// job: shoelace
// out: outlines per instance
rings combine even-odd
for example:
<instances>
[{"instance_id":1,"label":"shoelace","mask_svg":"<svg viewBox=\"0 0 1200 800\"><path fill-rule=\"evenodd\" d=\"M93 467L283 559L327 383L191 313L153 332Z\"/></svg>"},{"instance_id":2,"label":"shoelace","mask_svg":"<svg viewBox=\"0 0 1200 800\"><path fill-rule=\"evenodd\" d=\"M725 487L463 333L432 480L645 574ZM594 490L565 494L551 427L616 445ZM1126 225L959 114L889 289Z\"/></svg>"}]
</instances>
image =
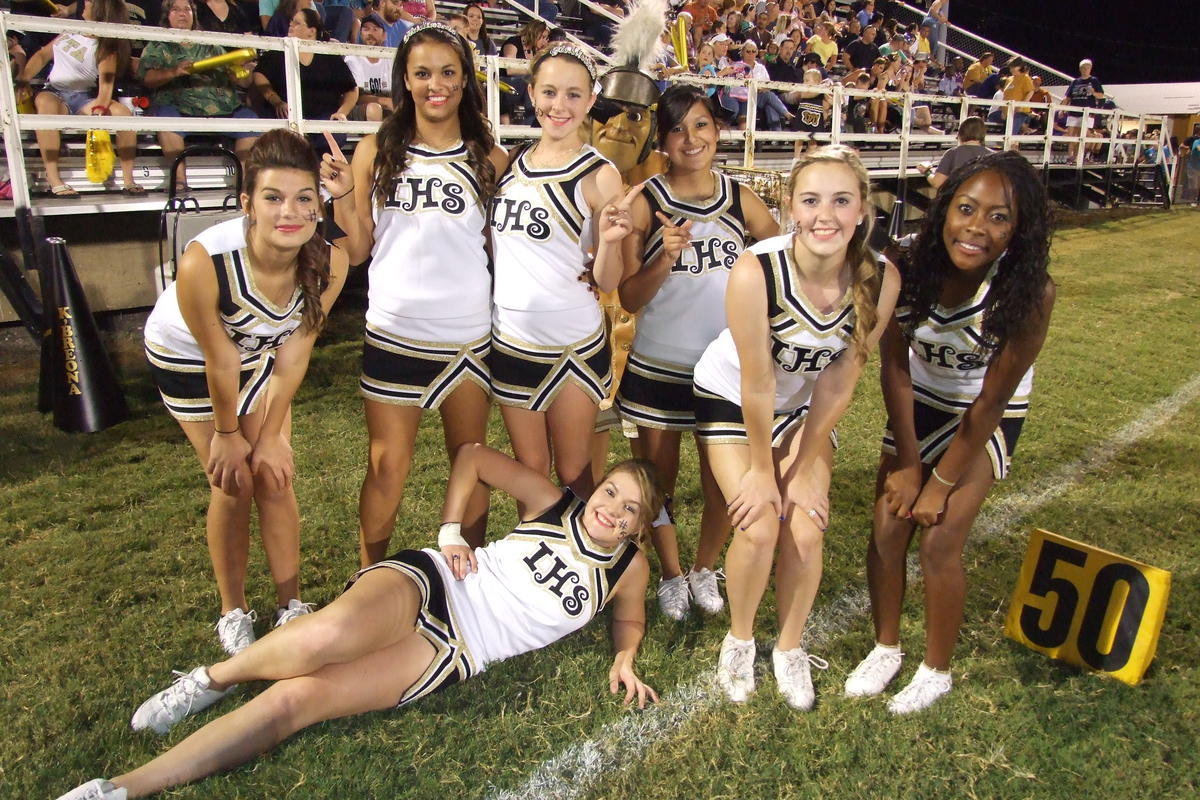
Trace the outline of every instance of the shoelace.
<instances>
[{"instance_id":1,"label":"shoelace","mask_svg":"<svg viewBox=\"0 0 1200 800\"><path fill-rule=\"evenodd\" d=\"M315 603L304 603L302 602L293 607L290 603L288 607L281 609L281 619L289 621L295 617L313 612L315 608Z\"/></svg>"},{"instance_id":2,"label":"shoelace","mask_svg":"<svg viewBox=\"0 0 1200 800\"><path fill-rule=\"evenodd\" d=\"M172 674L177 676L171 687L164 693L161 699L162 706L169 711L184 705L184 698L186 698L185 716L190 712L196 696L205 690L189 672L183 672L172 670Z\"/></svg>"},{"instance_id":3,"label":"shoelace","mask_svg":"<svg viewBox=\"0 0 1200 800\"><path fill-rule=\"evenodd\" d=\"M886 670L890 669L902 660L904 653L897 650L895 653L881 653L860 665L853 671L852 676L861 677L875 677Z\"/></svg>"},{"instance_id":4,"label":"shoelace","mask_svg":"<svg viewBox=\"0 0 1200 800\"><path fill-rule=\"evenodd\" d=\"M829 664L825 659L803 651L796 653L790 650L785 657L786 661L785 665L785 669L789 677L793 677L800 671L801 667L805 662L812 667L822 670L828 669Z\"/></svg>"},{"instance_id":5,"label":"shoelace","mask_svg":"<svg viewBox=\"0 0 1200 800\"><path fill-rule=\"evenodd\" d=\"M238 634L236 644L240 644L253 633L252 624L257 621L257 614L255 610L250 610L239 619L226 621L224 616L216 622L215 629L220 637L224 638L225 634L223 628L227 628L240 625L242 619L248 619L251 624L251 629L249 633L242 631Z\"/></svg>"},{"instance_id":6,"label":"shoelace","mask_svg":"<svg viewBox=\"0 0 1200 800\"><path fill-rule=\"evenodd\" d=\"M687 581L682 576L666 581L661 581L656 592L660 596L667 592L673 591L675 587L682 587L682 590L689 596L691 595L690 588Z\"/></svg>"},{"instance_id":7,"label":"shoelace","mask_svg":"<svg viewBox=\"0 0 1200 800\"><path fill-rule=\"evenodd\" d=\"M752 671L755 649L749 646L738 646L727 652L729 653L726 661L729 671L739 678L745 673Z\"/></svg>"}]
</instances>

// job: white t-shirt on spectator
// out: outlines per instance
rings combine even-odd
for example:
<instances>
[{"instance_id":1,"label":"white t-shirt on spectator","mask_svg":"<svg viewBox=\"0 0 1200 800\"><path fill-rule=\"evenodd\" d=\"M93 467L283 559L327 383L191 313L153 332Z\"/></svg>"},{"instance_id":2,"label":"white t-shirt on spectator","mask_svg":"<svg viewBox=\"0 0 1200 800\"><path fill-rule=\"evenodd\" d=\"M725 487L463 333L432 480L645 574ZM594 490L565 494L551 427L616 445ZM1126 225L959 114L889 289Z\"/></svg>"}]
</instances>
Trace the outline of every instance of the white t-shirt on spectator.
<instances>
[{"instance_id":1,"label":"white t-shirt on spectator","mask_svg":"<svg viewBox=\"0 0 1200 800\"><path fill-rule=\"evenodd\" d=\"M357 84L362 93L377 96L391 97L391 78L393 63L393 58L380 58L373 63L367 58L363 56L345 56L344 59Z\"/></svg>"}]
</instances>

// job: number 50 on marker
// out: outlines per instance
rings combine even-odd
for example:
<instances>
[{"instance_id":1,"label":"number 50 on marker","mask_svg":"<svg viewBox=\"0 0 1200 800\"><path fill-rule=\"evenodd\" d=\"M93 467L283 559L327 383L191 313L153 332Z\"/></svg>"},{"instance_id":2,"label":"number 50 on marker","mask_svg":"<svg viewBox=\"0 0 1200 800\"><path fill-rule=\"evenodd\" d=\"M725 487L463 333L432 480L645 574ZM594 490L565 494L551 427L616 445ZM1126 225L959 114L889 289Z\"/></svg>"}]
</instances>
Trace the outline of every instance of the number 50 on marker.
<instances>
[{"instance_id":1,"label":"number 50 on marker","mask_svg":"<svg viewBox=\"0 0 1200 800\"><path fill-rule=\"evenodd\" d=\"M1166 608L1171 573L1040 529L1033 532L1006 619L1005 632L1012 639L1056 659L1110 675L1130 685L1138 684L1154 655Z\"/></svg>"}]
</instances>

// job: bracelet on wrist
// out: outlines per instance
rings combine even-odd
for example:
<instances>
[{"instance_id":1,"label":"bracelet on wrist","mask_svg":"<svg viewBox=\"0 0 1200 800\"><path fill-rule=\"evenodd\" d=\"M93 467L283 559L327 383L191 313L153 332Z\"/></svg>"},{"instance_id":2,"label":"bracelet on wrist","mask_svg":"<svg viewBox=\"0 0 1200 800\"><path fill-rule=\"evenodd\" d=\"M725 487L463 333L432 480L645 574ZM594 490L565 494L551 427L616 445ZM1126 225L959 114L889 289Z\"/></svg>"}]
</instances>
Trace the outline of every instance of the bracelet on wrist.
<instances>
[{"instance_id":1,"label":"bracelet on wrist","mask_svg":"<svg viewBox=\"0 0 1200 800\"><path fill-rule=\"evenodd\" d=\"M470 547L469 543L461 536L461 522L445 522L440 526L438 537L438 547L457 546Z\"/></svg>"},{"instance_id":2,"label":"bracelet on wrist","mask_svg":"<svg viewBox=\"0 0 1200 800\"><path fill-rule=\"evenodd\" d=\"M334 201L340 200L353 193L355 187L352 187L340 196L333 196L331 195L330 199Z\"/></svg>"},{"instance_id":3,"label":"bracelet on wrist","mask_svg":"<svg viewBox=\"0 0 1200 800\"><path fill-rule=\"evenodd\" d=\"M934 467L931 472L933 478L937 480L940 483L949 488L953 488L956 484L956 482L948 481L939 474L936 467Z\"/></svg>"},{"instance_id":4,"label":"bracelet on wrist","mask_svg":"<svg viewBox=\"0 0 1200 800\"><path fill-rule=\"evenodd\" d=\"M231 430L225 431L218 429L214 426L214 433L221 435L231 435L240 432L240 424Z\"/></svg>"}]
</instances>

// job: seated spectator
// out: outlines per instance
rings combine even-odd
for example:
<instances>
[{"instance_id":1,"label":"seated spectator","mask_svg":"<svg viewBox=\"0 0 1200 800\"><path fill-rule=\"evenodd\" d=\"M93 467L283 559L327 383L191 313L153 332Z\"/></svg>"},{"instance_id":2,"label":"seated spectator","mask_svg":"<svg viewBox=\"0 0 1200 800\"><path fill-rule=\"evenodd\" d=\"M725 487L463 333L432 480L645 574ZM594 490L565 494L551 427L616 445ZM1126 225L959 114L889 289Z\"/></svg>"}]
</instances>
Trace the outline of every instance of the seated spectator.
<instances>
[{"instance_id":1,"label":"seated spectator","mask_svg":"<svg viewBox=\"0 0 1200 800\"><path fill-rule=\"evenodd\" d=\"M221 46L187 42L148 42L143 50L138 69L139 79L150 91L151 108L148 115L159 117L180 117L258 119L257 114L240 102L233 77L227 68L190 72L191 65L195 62L223 54L226 50ZM161 26L179 30L197 30L197 15L193 0L167 0L162 7ZM196 133L160 131L157 135L166 163L170 166L184 149L184 140ZM242 163L260 134L251 132L233 132L225 135L234 140L235 151ZM178 191L187 190L185 171L169 176ZM240 84L247 88L251 81L247 78Z\"/></svg>"},{"instance_id":2,"label":"seated spectator","mask_svg":"<svg viewBox=\"0 0 1200 800\"><path fill-rule=\"evenodd\" d=\"M403 18L404 11L399 0L374 0L374 10L387 25L386 32L385 47L396 48L400 45L404 35L412 25Z\"/></svg>"},{"instance_id":3,"label":"seated spectator","mask_svg":"<svg viewBox=\"0 0 1200 800\"><path fill-rule=\"evenodd\" d=\"M36 113L50 115L99 115L131 116L132 112L114 97L116 79L126 76L130 65L130 45L128 40L90 37L85 34L63 34L57 36L27 59L18 88L23 99L30 95L29 82L51 62L51 68L45 88L33 97ZM39 130L35 133L52 195L62 198L78 197L78 192L62 180L59 170L61 135L57 130ZM137 134L131 130L116 133L117 151L123 178L122 194L145 195L145 189L134 181L133 173ZM92 0L83 4L83 19L87 21L129 24L129 12L123 0Z\"/></svg>"},{"instance_id":4,"label":"seated spectator","mask_svg":"<svg viewBox=\"0 0 1200 800\"><path fill-rule=\"evenodd\" d=\"M984 145L986 134L986 124L982 118L972 116L965 119L959 129L957 136L959 144L949 149L940 159L935 170L929 161L918 165L918 170L925 174L930 185L937 189L958 169L967 164L993 152Z\"/></svg>"},{"instance_id":5,"label":"seated spectator","mask_svg":"<svg viewBox=\"0 0 1200 800\"><path fill-rule=\"evenodd\" d=\"M792 130L812 133L829 131L829 118L832 108L832 95L820 92L807 92L802 90L796 93L798 97L795 115L791 126ZM804 72L803 83L810 86L820 86L822 82L821 72L816 69L810 69Z\"/></svg>"},{"instance_id":6,"label":"seated spectator","mask_svg":"<svg viewBox=\"0 0 1200 800\"><path fill-rule=\"evenodd\" d=\"M543 21L531 19L525 23L517 34L505 40L500 46L500 57L530 61L549 45L549 28ZM515 94L504 93L500 94L501 124L513 124L513 118L527 101L528 82L524 76L528 74L528 66L504 68L500 74L506 82L513 86Z\"/></svg>"},{"instance_id":7,"label":"seated spectator","mask_svg":"<svg viewBox=\"0 0 1200 800\"><path fill-rule=\"evenodd\" d=\"M974 85L965 93L969 95L981 98L989 98L996 99L998 94L1001 99L1003 95L1003 82L1008 76L1008 70L1006 66L999 71L990 73L984 80Z\"/></svg>"},{"instance_id":8,"label":"seated spectator","mask_svg":"<svg viewBox=\"0 0 1200 800\"><path fill-rule=\"evenodd\" d=\"M821 56L824 66L828 69L836 62L838 55L838 47L833 38L834 32L832 23L825 22L816 24L816 34L808 40L806 52L815 52Z\"/></svg>"},{"instance_id":9,"label":"seated spectator","mask_svg":"<svg viewBox=\"0 0 1200 800\"><path fill-rule=\"evenodd\" d=\"M852 133L866 133L870 132L872 124L871 112L872 108L872 99L868 96L852 96L849 100L846 115L847 126ZM872 83L872 75L867 71L857 70L843 81L843 85L847 85L852 88L865 91L871 89Z\"/></svg>"},{"instance_id":10,"label":"seated spectator","mask_svg":"<svg viewBox=\"0 0 1200 800\"><path fill-rule=\"evenodd\" d=\"M922 23L919 29L915 40L911 47L911 52L914 58L918 60L932 60L932 42L930 37L932 32L929 25Z\"/></svg>"},{"instance_id":11,"label":"seated spectator","mask_svg":"<svg viewBox=\"0 0 1200 800\"><path fill-rule=\"evenodd\" d=\"M929 62L925 60L914 61L909 67L902 67L901 70L907 70L907 74L901 76L899 86L900 90L917 94L923 94L927 93L926 78ZM940 134L943 132L932 125L932 111L930 101L922 99L914 99L911 104L910 111L910 127L913 131L928 134Z\"/></svg>"},{"instance_id":12,"label":"seated spectator","mask_svg":"<svg viewBox=\"0 0 1200 800\"><path fill-rule=\"evenodd\" d=\"M726 16L726 28L725 33L735 42L740 43L744 41L749 30L750 26L738 11L730 11Z\"/></svg>"},{"instance_id":13,"label":"seated spectator","mask_svg":"<svg viewBox=\"0 0 1200 800\"><path fill-rule=\"evenodd\" d=\"M939 94L953 97L963 95L964 63L962 57L956 56L946 68L939 80L938 87Z\"/></svg>"},{"instance_id":14,"label":"seated spectator","mask_svg":"<svg viewBox=\"0 0 1200 800\"><path fill-rule=\"evenodd\" d=\"M848 22L837 26L837 32L835 38L840 52L844 51L847 46L852 42L860 38L862 31L862 26L856 17L851 17Z\"/></svg>"},{"instance_id":15,"label":"seated spectator","mask_svg":"<svg viewBox=\"0 0 1200 800\"><path fill-rule=\"evenodd\" d=\"M614 21L608 16L598 13L588 6L581 5L581 17L584 33L596 43L597 47L604 49L609 46L614 30ZM626 0L597 0L597 4L612 14L618 17L624 17L626 13Z\"/></svg>"},{"instance_id":16,"label":"seated spectator","mask_svg":"<svg viewBox=\"0 0 1200 800\"><path fill-rule=\"evenodd\" d=\"M306 9L312 9L323 19L324 6L314 0L279 0L277 7L264 25L264 33L269 36L282 37L289 36L292 21L299 10ZM260 1L260 10L263 6Z\"/></svg>"},{"instance_id":17,"label":"seated spectator","mask_svg":"<svg viewBox=\"0 0 1200 800\"><path fill-rule=\"evenodd\" d=\"M434 0L404 0L400 3L401 9L400 18L411 25L426 20L436 19L437 15ZM549 6L551 0L547 0L544 6ZM532 8L531 1L528 6Z\"/></svg>"},{"instance_id":18,"label":"seated spectator","mask_svg":"<svg viewBox=\"0 0 1200 800\"><path fill-rule=\"evenodd\" d=\"M483 56L497 54L498 50L489 34L483 5L477 2L468 4L463 12L467 22L467 32L465 37L475 48L477 54Z\"/></svg>"},{"instance_id":19,"label":"seated spectator","mask_svg":"<svg viewBox=\"0 0 1200 800\"><path fill-rule=\"evenodd\" d=\"M707 36L713 25L717 20L718 14L714 4L715 0L693 0L682 7L682 11L688 13L692 19L692 28L698 31L703 36Z\"/></svg>"},{"instance_id":20,"label":"seated spectator","mask_svg":"<svg viewBox=\"0 0 1200 800\"><path fill-rule=\"evenodd\" d=\"M1034 89L1032 94L1029 98L1030 102L1048 104L1053 102L1053 97L1042 86L1043 82L1041 76L1033 76L1032 81ZM1047 109L1037 109L1031 108L1027 126L1034 132L1040 133L1045 131Z\"/></svg>"},{"instance_id":21,"label":"seated spectator","mask_svg":"<svg viewBox=\"0 0 1200 800\"><path fill-rule=\"evenodd\" d=\"M717 78L717 72L714 48L711 43L703 43L697 52L694 62L694 68L697 75L703 78ZM705 86L705 92L711 98L717 93L717 86Z\"/></svg>"},{"instance_id":22,"label":"seated spectator","mask_svg":"<svg viewBox=\"0 0 1200 800\"><path fill-rule=\"evenodd\" d=\"M364 13L365 0L320 0L323 7L323 19L325 27L331 39L341 42L351 43L357 40L357 31L360 15Z\"/></svg>"},{"instance_id":23,"label":"seated spectator","mask_svg":"<svg viewBox=\"0 0 1200 800\"><path fill-rule=\"evenodd\" d=\"M994 73L993 64L994 54L990 52L984 52L977 61L973 62L967 69L964 75L962 88L964 92L973 96L981 96L971 90Z\"/></svg>"},{"instance_id":24,"label":"seated spectator","mask_svg":"<svg viewBox=\"0 0 1200 800\"><path fill-rule=\"evenodd\" d=\"M902 34L896 33L891 38L889 42L882 45L878 48L878 52L879 56L890 58L894 54L899 55L901 63L906 65L910 63L911 59L908 53L906 43Z\"/></svg>"},{"instance_id":25,"label":"seated spectator","mask_svg":"<svg viewBox=\"0 0 1200 800\"><path fill-rule=\"evenodd\" d=\"M756 15L754 28L750 30L746 37L746 41L753 41L757 46L760 52L766 49L767 45L774 41L774 35L769 26L769 15L764 12Z\"/></svg>"},{"instance_id":26,"label":"seated spectator","mask_svg":"<svg viewBox=\"0 0 1200 800\"><path fill-rule=\"evenodd\" d=\"M881 55L880 49L874 44L876 33L875 26L865 26L859 39L851 42L841 54L842 63L848 69L868 69L877 57Z\"/></svg>"},{"instance_id":27,"label":"seated spectator","mask_svg":"<svg viewBox=\"0 0 1200 800\"><path fill-rule=\"evenodd\" d=\"M235 34L259 33L258 21L250 18L235 0L197 0L195 18L197 29ZM167 5L164 1L163 8Z\"/></svg>"},{"instance_id":28,"label":"seated spectator","mask_svg":"<svg viewBox=\"0 0 1200 800\"><path fill-rule=\"evenodd\" d=\"M357 121L382 121L385 114L393 110L391 91L392 58L373 58L356 55L349 55L343 57L359 89L359 94L354 107L349 114L349 119ZM386 23L373 11L361 20L359 36L362 45L383 46L386 38Z\"/></svg>"},{"instance_id":29,"label":"seated spectator","mask_svg":"<svg viewBox=\"0 0 1200 800\"><path fill-rule=\"evenodd\" d=\"M748 40L741 47L741 61L733 63L726 71L730 77L768 81L770 77L764 64L758 60L758 47L756 43ZM782 122L793 117L776 93L766 89L759 89L757 96L757 109L764 112L766 130L782 130ZM729 96L738 103L737 115L738 129L745 130L747 122L749 88L745 86L736 86L731 88Z\"/></svg>"},{"instance_id":30,"label":"seated spectator","mask_svg":"<svg viewBox=\"0 0 1200 800\"><path fill-rule=\"evenodd\" d=\"M799 83L803 82L803 72L797 62L795 41L785 38L780 45L776 59L771 63L767 63L767 71L772 81ZM781 95L786 104L793 104L798 101L793 98L794 91Z\"/></svg>"},{"instance_id":31,"label":"seated spectator","mask_svg":"<svg viewBox=\"0 0 1200 800\"><path fill-rule=\"evenodd\" d=\"M350 112L356 105L359 90L352 74L343 59L339 56L301 51L299 55L300 100L304 118L312 120L347 120ZM289 102L295 101L287 94L283 51L270 51L263 54L253 75L254 85L263 99L279 118L288 118L290 109ZM304 41L326 41L327 37L317 12L309 7L296 12L288 34ZM328 152L328 146L322 134L310 134L308 139L318 153ZM345 142L345 134L333 134L340 145Z\"/></svg>"},{"instance_id":32,"label":"seated spectator","mask_svg":"<svg viewBox=\"0 0 1200 800\"><path fill-rule=\"evenodd\" d=\"M1003 98L1007 101L1013 101L1022 102L1029 101L1034 91L1034 84L1028 74L1024 62L1018 58L1014 58L1007 63L1010 74L1004 85ZM1011 128L1013 134L1027 133L1029 129L1027 125L1031 108L1019 105L1014 107L1013 118Z\"/></svg>"}]
</instances>

